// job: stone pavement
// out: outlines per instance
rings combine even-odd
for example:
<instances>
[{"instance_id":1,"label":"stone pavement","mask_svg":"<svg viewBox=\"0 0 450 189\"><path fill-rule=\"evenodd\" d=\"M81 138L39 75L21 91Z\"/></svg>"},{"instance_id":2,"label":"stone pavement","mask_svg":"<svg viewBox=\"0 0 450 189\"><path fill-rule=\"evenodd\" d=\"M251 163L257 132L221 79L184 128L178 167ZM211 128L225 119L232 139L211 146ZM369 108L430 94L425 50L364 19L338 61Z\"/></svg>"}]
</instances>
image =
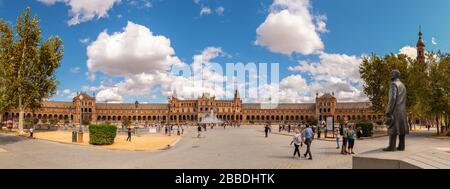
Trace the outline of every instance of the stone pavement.
<instances>
[{"instance_id":1,"label":"stone pavement","mask_svg":"<svg viewBox=\"0 0 450 189\"><path fill-rule=\"evenodd\" d=\"M289 145L292 137L272 134L268 138L264 138L263 127L253 126L251 127L229 128L216 128L203 133L201 138L197 138L195 128L190 128L189 134L184 136L178 144L170 149L156 152L143 152L121 151L58 143L40 140L31 140L12 136L0 135L0 147L8 152L0 153L0 168L119 168L146 168L185 169L209 168L222 169L271 169L328 168L347 169L352 168L352 157L348 155L341 155L337 149L335 142L327 141L313 141L312 150L314 160L296 159L292 158L293 147ZM356 141L355 152L365 152L384 147L387 143L387 137L375 138L375 139ZM408 137L409 141L434 140L423 138L435 132L423 133ZM305 146L300 151L305 153Z\"/></svg>"},{"instance_id":2,"label":"stone pavement","mask_svg":"<svg viewBox=\"0 0 450 189\"><path fill-rule=\"evenodd\" d=\"M439 139L427 137L422 135L423 139L410 139L407 145L406 151L387 152L383 152L382 149L378 149L360 154L353 158L353 164L354 168L369 169L379 168L400 169L412 169L410 168L418 169L450 169L450 138L448 137L444 139L439 137ZM422 134L427 132L425 131L420 132L412 136L417 138Z\"/></svg>"}]
</instances>

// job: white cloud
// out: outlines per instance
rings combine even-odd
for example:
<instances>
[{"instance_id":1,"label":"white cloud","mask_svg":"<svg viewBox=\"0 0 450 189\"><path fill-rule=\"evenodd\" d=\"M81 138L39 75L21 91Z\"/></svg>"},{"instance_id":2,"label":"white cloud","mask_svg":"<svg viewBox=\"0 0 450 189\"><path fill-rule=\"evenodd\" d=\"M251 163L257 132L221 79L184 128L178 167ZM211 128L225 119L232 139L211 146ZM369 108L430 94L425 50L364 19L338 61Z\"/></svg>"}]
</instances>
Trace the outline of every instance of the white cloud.
<instances>
[{"instance_id":1,"label":"white cloud","mask_svg":"<svg viewBox=\"0 0 450 189\"><path fill-rule=\"evenodd\" d=\"M335 92L338 99L342 101L352 101L365 100L365 96L362 92L361 87L362 82L359 71L359 66L362 60L361 57L351 56L344 54L332 54L320 52L318 62L299 61L299 65L294 67L289 67L289 71L298 71L310 75L312 81L310 85L310 95L314 96L316 92L324 93L329 92L327 93Z\"/></svg>"},{"instance_id":2,"label":"white cloud","mask_svg":"<svg viewBox=\"0 0 450 189\"><path fill-rule=\"evenodd\" d=\"M74 98L76 95L77 94L69 89L64 89L62 90L57 90L56 92L56 96L58 97L70 99Z\"/></svg>"},{"instance_id":3,"label":"white cloud","mask_svg":"<svg viewBox=\"0 0 450 189\"><path fill-rule=\"evenodd\" d=\"M80 72L80 67L72 67L74 68L70 68L70 72L76 74Z\"/></svg>"},{"instance_id":4,"label":"white cloud","mask_svg":"<svg viewBox=\"0 0 450 189\"><path fill-rule=\"evenodd\" d=\"M226 53L219 47L207 47L199 54L193 56L193 62L191 65L192 75L185 77L180 76L176 77L172 76L167 78L167 80L163 83L162 87L166 93L170 93L176 88L178 97L186 99L199 97L206 92L217 97L221 97L222 98L226 96L226 92L223 87L223 83L226 79L223 72L221 73L216 72L215 67L213 66L211 61L216 58L222 56L226 56Z\"/></svg>"},{"instance_id":5,"label":"white cloud","mask_svg":"<svg viewBox=\"0 0 450 189\"><path fill-rule=\"evenodd\" d=\"M160 73L168 71L172 65L180 64L181 62L175 55L174 57L175 52L171 45L171 40L163 36L154 35L147 27L130 22L127 25L123 30L123 32L117 32L110 35L105 31L99 34L98 38L89 45L87 49L88 58L87 65L90 75L92 76L98 71L105 73L111 76L130 76L143 73L152 74Z\"/></svg>"},{"instance_id":6,"label":"white cloud","mask_svg":"<svg viewBox=\"0 0 450 189\"><path fill-rule=\"evenodd\" d=\"M66 5L71 7L69 11L70 19L67 24L71 26L85 22L89 21L95 18L100 19L108 16L108 11L116 4L120 3L122 0L37 0L47 5L52 5L59 2L65 3Z\"/></svg>"},{"instance_id":7,"label":"white cloud","mask_svg":"<svg viewBox=\"0 0 450 189\"><path fill-rule=\"evenodd\" d=\"M399 50L399 54L403 54L408 56L409 57L413 59L416 59L417 57L417 49L414 47L408 46L406 46L404 47Z\"/></svg>"},{"instance_id":8,"label":"white cloud","mask_svg":"<svg viewBox=\"0 0 450 189\"><path fill-rule=\"evenodd\" d=\"M95 41L90 44L87 49L88 58L87 65L89 73L89 79L94 80L97 72L105 73L108 77L119 78L123 78L123 80L115 84L103 84L95 88L98 92L97 97L99 101L119 102L130 96L137 97L146 97L154 93L155 86L159 85L167 80L171 81L169 72L171 67L175 65L179 66L184 65L175 55L175 52L171 45L170 39L164 36L160 36L153 34L149 28L129 21L127 25L121 32L117 32L110 34L106 31L100 33Z\"/></svg>"},{"instance_id":9,"label":"white cloud","mask_svg":"<svg viewBox=\"0 0 450 189\"><path fill-rule=\"evenodd\" d=\"M257 37L256 44L262 46L267 47L270 51L289 55L296 53L307 55L323 51L324 45L320 37L320 32L326 32L326 16L315 16L310 13L310 0L274 0L274 1L271 7L270 13L264 22L256 29ZM314 21L315 18L316 24Z\"/></svg>"},{"instance_id":10,"label":"white cloud","mask_svg":"<svg viewBox=\"0 0 450 189\"><path fill-rule=\"evenodd\" d=\"M317 28L317 31L322 33L327 32L329 32L326 26L327 17L323 15L318 15L320 16L315 16L315 20Z\"/></svg>"},{"instance_id":11,"label":"white cloud","mask_svg":"<svg viewBox=\"0 0 450 189\"><path fill-rule=\"evenodd\" d=\"M87 65L89 72L89 76L93 79L96 73L100 72L114 78L124 78L115 84L111 81L109 85L104 82L98 87L85 86L82 90L97 91L97 97L98 101L120 102L124 101L127 97L135 97L154 98L155 93L161 93L165 96L170 96L175 88L178 94L182 98L194 98L199 96L204 92L208 92L214 95L220 95L224 96L225 92L223 88L216 88L216 82L223 82L223 73L215 73L212 68L211 60L221 56L228 56L220 47L210 47L206 48L200 53L193 56L192 70L202 74L195 76L181 76L170 73L172 66L179 67L189 66L181 61L175 56L175 51L171 46L170 39L163 36L158 36L152 33L148 27L129 22L122 32L117 32L110 34L106 31L100 33L95 41L91 42L87 49L88 57Z\"/></svg>"},{"instance_id":12,"label":"white cloud","mask_svg":"<svg viewBox=\"0 0 450 189\"><path fill-rule=\"evenodd\" d=\"M298 103L311 101L311 99L309 94L311 93L310 89L306 81L301 75L297 74L295 75L291 75L281 80L280 85L280 92L279 94L280 102Z\"/></svg>"},{"instance_id":13,"label":"white cloud","mask_svg":"<svg viewBox=\"0 0 450 189\"><path fill-rule=\"evenodd\" d=\"M433 45L437 45L438 43L437 44L437 39L434 37L432 37L432 43Z\"/></svg>"},{"instance_id":14,"label":"white cloud","mask_svg":"<svg viewBox=\"0 0 450 189\"><path fill-rule=\"evenodd\" d=\"M364 93L361 84L355 85L353 85L347 82L324 81L316 81L311 84L311 91L312 93L316 93L317 92L321 94L324 93L330 93L334 92L336 97L337 98L339 102L359 102L368 101L367 97ZM311 95L315 95L316 94L311 94Z\"/></svg>"},{"instance_id":15,"label":"white cloud","mask_svg":"<svg viewBox=\"0 0 450 189\"><path fill-rule=\"evenodd\" d=\"M346 82L357 83L361 81L359 71L359 66L361 62L361 57L354 56L350 56L345 54L338 54L320 53L318 62L314 62L300 61L298 66L287 68L291 71L298 71L306 73L311 75L314 79L319 80L327 80L335 82L348 81Z\"/></svg>"},{"instance_id":16,"label":"white cloud","mask_svg":"<svg viewBox=\"0 0 450 189\"><path fill-rule=\"evenodd\" d=\"M47 5L52 5L58 2L66 2L69 0L36 0Z\"/></svg>"},{"instance_id":17,"label":"white cloud","mask_svg":"<svg viewBox=\"0 0 450 189\"><path fill-rule=\"evenodd\" d=\"M80 38L80 43L84 44L85 45L89 43L90 42L90 38L82 38L81 40Z\"/></svg>"},{"instance_id":18,"label":"white cloud","mask_svg":"<svg viewBox=\"0 0 450 189\"><path fill-rule=\"evenodd\" d=\"M224 54L221 48L213 47L209 47L204 49L201 53L193 56L192 70L195 70L202 74L195 76L180 76L167 72L162 72L154 73L148 72L137 74L132 74L126 75L124 80L112 85L102 85L98 87L93 87L85 86L83 90L98 91L97 96L97 100L101 101L118 102L122 102L128 97L134 97L155 98L155 93L159 92L164 96L171 96L173 91L177 90L177 96L182 99L186 99L197 98L206 92L216 96L225 96L225 90L222 88L216 87L216 82L223 82L224 78L221 73L212 72L210 69L211 60ZM188 66L185 64L179 64L179 66ZM160 87L160 91L156 91Z\"/></svg>"},{"instance_id":19,"label":"white cloud","mask_svg":"<svg viewBox=\"0 0 450 189\"><path fill-rule=\"evenodd\" d=\"M209 7L207 2L206 4L206 0L193 0L194 3L200 6L200 14L201 16L206 15L210 15L214 13L214 11L217 15L222 16L224 14L225 10L225 8L224 7L219 5L214 9L212 9L210 5Z\"/></svg>"},{"instance_id":20,"label":"white cloud","mask_svg":"<svg viewBox=\"0 0 450 189\"><path fill-rule=\"evenodd\" d=\"M212 10L208 7L202 7L200 11L200 15L208 15L212 13Z\"/></svg>"},{"instance_id":21,"label":"white cloud","mask_svg":"<svg viewBox=\"0 0 450 189\"><path fill-rule=\"evenodd\" d=\"M149 8L153 7L153 5L151 1L149 0L128 0L128 4L133 5L131 6L135 6L139 8Z\"/></svg>"}]
</instances>

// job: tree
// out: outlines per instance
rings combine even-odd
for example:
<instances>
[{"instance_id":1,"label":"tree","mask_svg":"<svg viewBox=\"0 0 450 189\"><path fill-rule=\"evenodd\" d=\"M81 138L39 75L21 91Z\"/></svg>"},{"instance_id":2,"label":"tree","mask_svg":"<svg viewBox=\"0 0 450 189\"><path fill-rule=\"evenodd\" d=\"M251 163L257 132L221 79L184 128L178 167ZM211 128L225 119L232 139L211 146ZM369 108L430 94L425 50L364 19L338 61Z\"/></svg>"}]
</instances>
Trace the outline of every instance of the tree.
<instances>
[{"instance_id":1,"label":"tree","mask_svg":"<svg viewBox=\"0 0 450 189\"><path fill-rule=\"evenodd\" d=\"M82 125L88 126L88 124L89 126L91 122L90 119L83 119L82 121Z\"/></svg>"},{"instance_id":2,"label":"tree","mask_svg":"<svg viewBox=\"0 0 450 189\"><path fill-rule=\"evenodd\" d=\"M57 117L53 117L55 118L50 119L50 123L52 126L56 126L59 122L60 121Z\"/></svg>"},{"instance_id":3,"label":"tree","mask_svg":"<svg viewBox=\"0 0 450 189\"><path fill-rule=\"evenodd\" d=\"M430 61L429 78L428 86L429 84L429 94L428 98L426 98L428 106L429 106L428 113L436 121L437 131L438 135L441 132L440 127L442 123L442 120L445 116L447 110L448 113L449 107L449 93L448 95L449 89L449 76L450 74L448 58L437 58L432 54L428 57Z\"/></svg>"},{"instance_id":4,"label":"tree","mask_svg":"<svg viewBox=\"0 0 450 189\"><path fill-rule=\"evenodd\" d=\"M60 65L63 55L63 47L62 42L58 36L49 38L43 42L41 35L41 29L39 25L39 21L38 16L30 17L30 9L28 6L23 15L18 17L15 26L15 34L5 21L0 20L0 65L1 69L0 76L1 80L0 89L0 109L19 109L19 132L23 134L24 110L35 110L40 108L43 100L50 97L55 94L57 83L55 72Z\"/></svg>"},{"instance_id":5,"label":"tree","mask_svg":"<svg viewBox=\"0 0 450 189\"><path fill-rule=\"evenodd\" d=\"M360 66L360 73L361 77L364 82L363 84L364 92L368 97L372 105L372 109L376 112L384 112L385 108L385 104L387 92L389 89L386 88L386 80L388 69L382 58L374 54L369 57L365 57L362 62Z\"/></svg>"},{"instance_id":6,"label":"tree","mask_svg":"<svg viewBox=\"0 0 450 189\"><path fill-rule=\"evenodd\" d=\"M129 117L123 117L122 122L122 127L129 127L131 124L131 120L129 119L127 118Z\"/></svg>"},{"instance_id":7,"label":"tree","mask_svg":"<svg viewBox=\"0 0 450 189\"><path fill-rule=\"evenodd\" d=\"M312 116L313 117L309 117L306 122L308 123L306 124L313 125L317 125L318 121L318 119L316 117Z\"/></svg>"},{"instance_id":8,"label":"tree","mask_svg":"<svg viewBox=\"0 0 450 189\"><path fill-rule=\"evenodd\" d=\"M41 122L42 124L46 124L48 121L49 120L45 117L43 117L42 119L41 117Z\"/></svg>"},{"instance_id":9,"label":"tree","mask_svg":"<svg viewBox=\"0 0 450 189\"><path fill-rule=\"evenodd\" d=\"M406 80L407 88L407 106L409 113L410 119L415 120L413 119L420 118L424 118L426 114L427 105L424 100L427 98L429 88L428 81L428 77L427 72L428 68L428 64L424 64L415 60L412 60L408 68L408 76Z\"/></svg>"},{"instance_id":10,"label":"tree","mask_svg":"<svg viewBox=\"0 0 450 189\"><path fill-rule=\"evenodd\" d=\"M64 120L64 124L65 126L69 124L70 122L70 120L67 116Z\"/></svg>"}]
</instances>

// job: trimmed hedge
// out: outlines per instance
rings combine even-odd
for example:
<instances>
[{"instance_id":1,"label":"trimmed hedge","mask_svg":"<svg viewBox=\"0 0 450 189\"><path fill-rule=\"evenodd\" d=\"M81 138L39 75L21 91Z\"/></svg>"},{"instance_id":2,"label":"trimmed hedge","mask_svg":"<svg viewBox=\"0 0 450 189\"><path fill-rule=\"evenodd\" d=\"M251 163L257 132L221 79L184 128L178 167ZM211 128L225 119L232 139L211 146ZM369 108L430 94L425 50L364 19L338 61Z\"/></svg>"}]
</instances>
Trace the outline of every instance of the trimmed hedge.
<instances>
[{"instance_id":1,"label":"trimmed hedge","mask_svg":"<svg viewBox=\"0 0 450 189\"><path fill-rule=\"evenodd\" d=\"M363 132L361 136L364 137L369 137L373 136L373 123L368 121L361 121L356 123L356 127L355 129L361 128L362 132Z\"/></svg>"},{"instance_id":2,"label":"trimmed hedge","mask_svg":"<svg viewBox=\"0 0 450 189\"><path fill-rule=\"evenodd\" d=\"M90 137L89 143L93 145L112 145L116 136L117 127L112 125L105 124L102 124L98 125L90 125L89 128L89 139Z\"/></svg>"}]
</instances>

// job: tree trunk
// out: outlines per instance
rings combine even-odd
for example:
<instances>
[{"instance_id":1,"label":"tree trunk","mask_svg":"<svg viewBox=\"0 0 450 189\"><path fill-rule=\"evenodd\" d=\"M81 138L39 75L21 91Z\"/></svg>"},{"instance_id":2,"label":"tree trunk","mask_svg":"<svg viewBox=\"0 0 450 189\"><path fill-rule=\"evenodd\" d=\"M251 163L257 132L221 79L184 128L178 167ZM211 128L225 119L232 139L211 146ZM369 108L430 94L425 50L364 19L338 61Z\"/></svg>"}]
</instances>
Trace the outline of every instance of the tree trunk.
<instances>
[{"instance_id":1,"label":"tree trunk","mask_svg":"<svg viewBox=\"0 0 450 189\"><path fill-rule=\"evenodd\" d=\"M18 89L19 97L19 123L18 127L19 131L19 134L23 134L24 116L24 108L25 110L22 100L22 83L19 84L21 84ZM21 62L19 66L18 75L18 82L22 82L22 68L25 61L26 55L27 46L26 45L27 39L25 36L22 52L22 57Z\"/></svg>"},{"instance_id":2,"label":"tree trunk","mask_svg":"<svg viewBox=\"0 0 450 189\"><path fill-rule=\"evenodd\" d=\"M19 122L18 126L19 134L23 134L24 132L23 133L24 117L24 110L22 102L22 98L20 96L19 98Z\"/></svg>"},{"instance_id":3,"label":"tree trunk","mask_svg":"<svg viewBox=\"0 0 450 189\"><path fill-rule=\"evenodd\" d=\"M440 128L439 123L439 118L437 114L436 117L436 124L437 132L438 136L440 133L440 129L439 126Z\"/></svg>"}]
</instances>

